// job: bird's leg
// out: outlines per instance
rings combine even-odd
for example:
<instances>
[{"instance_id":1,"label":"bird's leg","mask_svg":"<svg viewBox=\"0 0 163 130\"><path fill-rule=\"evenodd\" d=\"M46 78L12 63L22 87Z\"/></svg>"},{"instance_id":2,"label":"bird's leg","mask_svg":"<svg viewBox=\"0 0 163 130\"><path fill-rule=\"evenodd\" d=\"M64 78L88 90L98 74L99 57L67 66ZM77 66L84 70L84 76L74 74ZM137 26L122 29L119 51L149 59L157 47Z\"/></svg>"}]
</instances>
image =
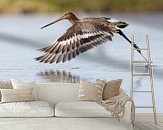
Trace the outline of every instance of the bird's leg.
<instances>
[{"instance_id":1,"label":"bird's leg","mask_svg":"<svg viewBox=\"0 0 163 130\"><path fill-rule=\"evenodd\" d=\"M134 42L133 46L144 59L148 62L148 61L141 52L142 51L138 49L140 49ZM125 34L120 30L117 30L117 33L121 35L123 37L131 44L132 44L131 40L129 40Z\"/></svg>"}]
</instances>

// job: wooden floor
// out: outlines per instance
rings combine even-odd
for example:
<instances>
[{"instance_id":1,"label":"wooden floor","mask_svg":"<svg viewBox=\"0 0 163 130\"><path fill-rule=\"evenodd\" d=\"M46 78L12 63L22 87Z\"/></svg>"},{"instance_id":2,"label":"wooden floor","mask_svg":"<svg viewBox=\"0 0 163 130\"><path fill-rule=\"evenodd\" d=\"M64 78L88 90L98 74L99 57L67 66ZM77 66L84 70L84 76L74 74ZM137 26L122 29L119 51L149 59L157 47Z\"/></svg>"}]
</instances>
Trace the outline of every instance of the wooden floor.
<instances>
[{"instance_id":1,"label":"wooden floor","mask_svg":"<svg viewBox=\"0 0 163 130\"><path fill-rule=\"evenodd\" d=\"M156 125L152 122L136 122L135 125L134 130L163 130L163 122L161 122Z\"/></svg>"}]
</instances>

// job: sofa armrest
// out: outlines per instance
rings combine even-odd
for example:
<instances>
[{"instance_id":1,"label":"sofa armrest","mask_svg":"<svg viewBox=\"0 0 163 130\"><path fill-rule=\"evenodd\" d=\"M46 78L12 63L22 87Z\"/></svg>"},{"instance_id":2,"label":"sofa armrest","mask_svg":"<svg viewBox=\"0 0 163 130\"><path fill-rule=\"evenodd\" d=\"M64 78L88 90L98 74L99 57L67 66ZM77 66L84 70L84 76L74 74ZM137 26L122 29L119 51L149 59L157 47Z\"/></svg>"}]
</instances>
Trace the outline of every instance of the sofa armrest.
<instances>
[{"instance_id":1,"label":"sofa armrest","mask_svg":"<svg viewBox=\"0 0 163 130\"><path fill-rule=\"evenodd\" d=\"M127 101L125 105L125 108L124 115L123 119L126 120L126 121L131 123L131 116L132 102L131 101Z\"/></svg>"},{"instance_id":2,"label":"sofa armrest","mask_svg":"<svg viewBox=\"0 0 163 130\"><path fill-rule=\"evenodd\" d=\"M134 130L134 127L132 123L131 122L131 116L132 102L131 101L127 101L125 105L124 117L122 118L121 118L119 123L126 126L127 129Z\"/></svg>"}]
</instances>

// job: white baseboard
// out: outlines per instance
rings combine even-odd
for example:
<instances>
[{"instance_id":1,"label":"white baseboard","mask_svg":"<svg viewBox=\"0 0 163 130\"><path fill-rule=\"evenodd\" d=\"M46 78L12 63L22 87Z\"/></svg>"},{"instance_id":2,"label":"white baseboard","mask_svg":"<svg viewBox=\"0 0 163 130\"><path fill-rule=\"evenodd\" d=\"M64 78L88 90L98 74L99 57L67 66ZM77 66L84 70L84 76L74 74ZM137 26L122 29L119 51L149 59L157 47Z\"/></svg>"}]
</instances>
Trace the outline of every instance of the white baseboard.
<instances>
[{"instance_id":1,"label":"white baseboard","mask_svg":"<svg viewBox=\"0 0 163 130\"><path fill-rule=\"evenodd\" d=\"M154 117L152 113L136 113L135 121L138 122L154 122ZM157 122L163 122L163 113L157 113Z\"/></svg>"}]
</instances>

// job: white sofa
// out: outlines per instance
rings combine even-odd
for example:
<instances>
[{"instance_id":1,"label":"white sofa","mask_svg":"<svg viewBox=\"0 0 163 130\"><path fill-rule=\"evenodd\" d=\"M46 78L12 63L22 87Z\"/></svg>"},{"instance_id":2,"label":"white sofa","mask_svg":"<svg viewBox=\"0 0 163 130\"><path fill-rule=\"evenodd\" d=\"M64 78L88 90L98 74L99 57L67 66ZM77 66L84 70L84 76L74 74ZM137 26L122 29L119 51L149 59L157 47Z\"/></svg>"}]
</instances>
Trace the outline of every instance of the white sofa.
<instances>
[{"instance_id":1,"label":"white sofa","mask_svg":"<svg viewBox=\"0 0 163 130\"><path fill-rule=\"evenodd\" d=\"M0 104L0 130L57 130L88 130L92 129L97 130L114 130L118 129L125 130L131 129L130 124L131 102L127 102L125 106L125 113L123 118L119 122L111 116L111 113L107 111L102 107L95 102L87 101L77 101L78 97L79 88L79 84L73 83L41 83L37 85L36 89L37 93L37 100L39 101L30 102L8 103L4 103ZM121 89L121 93L123 92Z\"/></svg>"}]
</instances>

